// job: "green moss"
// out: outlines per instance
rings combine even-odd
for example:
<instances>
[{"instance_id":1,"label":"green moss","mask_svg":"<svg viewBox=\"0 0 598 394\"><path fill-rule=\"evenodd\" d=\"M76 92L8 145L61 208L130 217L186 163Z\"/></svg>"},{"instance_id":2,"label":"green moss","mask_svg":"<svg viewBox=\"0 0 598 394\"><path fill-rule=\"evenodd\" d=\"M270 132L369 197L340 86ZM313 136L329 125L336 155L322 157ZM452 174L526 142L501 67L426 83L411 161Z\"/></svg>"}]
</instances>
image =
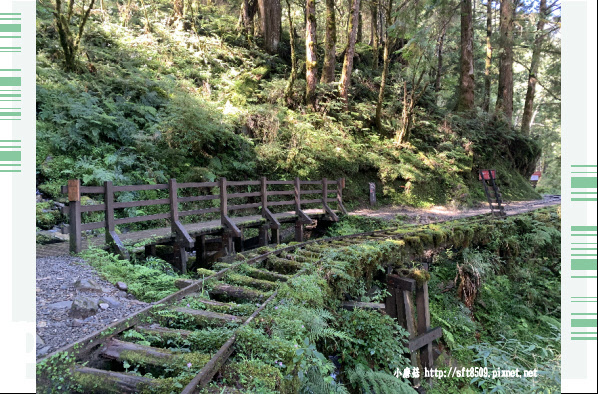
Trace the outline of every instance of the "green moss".
<instances>
[{"instance_id":1,"label":"green moss","mask_svg":"<svg viewBox=\"0 0 598 394\"><path fill-rule=\"evenodd\" d=\"M200 278L201 277L207 277L213 275L216 271L209 270L204 268L200 268L196 271Z\"/></svg>"},{"instance_id":2,"label":"green moss","mask_svg":"<svg viewBox=\"0 0 598 394\"><path fill-rule=\"evenodd\" d=\"M405 244L413 253L418 254L422 254L424 251L424 247L419 236L409 236L404 238Z\"/></svg>"},{"instance_id":3,"label":"green moss","mask_svg":"<svg viewBox=\"0 0 598 394\"><path fill-rule=\"evenodd\" d=\"M281 386L283 382L283 376L281 370L260 360L254 359L228 363L223 369L223 375L226 380L234 383L235 386L242 387L243 391L251 391L256 390L262 393L273 393L280 392Z\"/></svg>"}]
</instances>

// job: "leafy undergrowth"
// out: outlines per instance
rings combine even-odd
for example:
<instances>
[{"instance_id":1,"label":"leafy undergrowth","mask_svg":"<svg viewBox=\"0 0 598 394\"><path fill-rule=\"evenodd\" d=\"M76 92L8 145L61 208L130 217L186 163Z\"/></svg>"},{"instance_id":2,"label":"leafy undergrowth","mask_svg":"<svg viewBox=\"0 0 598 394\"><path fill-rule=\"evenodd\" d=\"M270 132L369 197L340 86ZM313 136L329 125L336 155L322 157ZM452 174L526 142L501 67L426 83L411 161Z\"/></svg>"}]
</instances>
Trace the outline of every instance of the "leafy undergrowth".
<instances>
[{"instance_id":1,"label":"leafy undergrowth","mask_svg":"<svg viewBox=\"0 0 598 394\"><path fill-rule=\"evenodd\" d=\"M454 380L448 379L436 381L431 393L461 392L466 389L489 392L560 392L560 317L560 216L555 208L513 217L497 225L496 231L502 235L483 247L467 248L460 251L448 251L439 255L432 266L430 286L430 302L432 325L443 327L443 353L438 362L441 367L488 367L491 377ZM506 370L537 370L537 377L524 378L492 378L491 373L497 369Z\"/></svg>"},{"instance_id":2,"label":"leafy undergrowth","mask_svg":"<svg viewBox=\"0 0 598 394\"><path fill-rule=\"evenodd\" d=\"M485 198L477 178L477 168L496 167L503 196L508 199L531 199L540 197L529 187L528 172L540 153L537 143L486 117L464 118L439 110L431 94L425 95L416 114L410 142L400 147L373 128L371 87L376 85L379 71L371 71L353 81L354 90L364 93L352 98L350 112L325 85L320 87L320 111L311 113L298 99L289 108L283 98L289 70L288 35L283 35L281 56L270 55L244 41L235 29L236 17L226 9L201 6L201 20L194 21L195 30L180 31L156 21L150 34L143 33L143 21L135 15L124 28L114 8L103 17L93 14L86 28L80 73L67 73L62 70L59 40L50 8L42 4L37 9L37 168L38 188L49 198L65 201L58 188L70 178L80 178L85 185L101 185L105 180L121 184L162 183L173 177L180 181L211 181L222 176L231 180L254 179L257 174L273 179L314 179L347 177L347 187L344 196L349 208L367 199L368 182L377 182L380 202L425 206L452 202L459 205L470 205ZM155 197L148 192L117 194L118 201ZM151 206L124 210L119 215L136 215L156 213ZM50 227L65 218L40 215L38 227ZM170 11L169 5L155 9L157 19ZM296 87L295 97L300 97L305 87L300 77ZM356 57L356 67L366 67L367 56ZM390 113L390 124L396 123L397 111Z\"/></svg>"}]
</instances>

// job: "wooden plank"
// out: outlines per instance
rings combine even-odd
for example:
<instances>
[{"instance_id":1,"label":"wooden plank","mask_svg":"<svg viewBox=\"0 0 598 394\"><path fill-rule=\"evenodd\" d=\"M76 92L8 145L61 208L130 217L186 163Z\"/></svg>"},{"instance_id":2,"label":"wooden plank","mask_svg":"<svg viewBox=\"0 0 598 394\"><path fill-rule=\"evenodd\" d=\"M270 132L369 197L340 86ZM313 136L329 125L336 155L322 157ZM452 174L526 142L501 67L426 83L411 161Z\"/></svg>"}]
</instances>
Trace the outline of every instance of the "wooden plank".
<instances>
[{"instance_id":1,"label":"wooden plank","mask_svg":"<svg viewBox=\"0 0 598 394\"><path fill-rule=\"evenodd\" d=\"M193 331L187 330L177 329L173 329L167 328L152 324L151 326L139 326L135 327L135 330L141 333L149 334L159 336L179 336L184 339L193 333Z\"/></svg>"},{"instance_id":2,"label":"wooden plank","mask_svg":"<svg viewBox=\"0 0 598 394\"><path fill-rule=\"evenodd\" d=\"M424 346L431 343L436 340L442 337L442 327L436 327L425 332L425 333L418 336L414 338L409 341L409 350L412 352L419 349Z\"/></svg>"},{"instance_id":3,"label":"wooden plank","mask_svg":"<svg viewBox=\"0 0 598 394\"><path fill-rule=\"evenodd\" d=\"M176 234L179 239L179 242L187 248L193 248L194 246L194 241L179 220L175 220L173 223L172 228L173 232Z\"/></svg>"},{"instance_id":4,"label":"wooden plank","mask_svg":"<svg viewBox=\"0 0 598 394\"><path fill-rule=\"evenodd\" d=\"M297 177L294 182L294 194L295 208L296 212L300 211L301 210L300 193L301 189L300 188L300 179Z\"/></svg>"},{"instance_id":5,"label":"wooden plank","mask_svg":"<svg viewBox=\"0 0 598 394\"><path fill-rule=\"evenodd\" d=\"M100 353L101 356L108 359L121 360L124 354L128 355L133 354L139 354L143 356L144 363L152 365L162 365L167 362L178 356L177 354L165 349L141 345L136 344L132 342L127 342L112 338L108 342L103 348Z\"/></svg>"},{"instance_id":6,"label":"wooden plank","mask_svg":"<svg viewBox=\"0 0 598 394\"><path fill-rule=\"evenodd\" d=\"M321 181L300 181L300 184L303 185L320 185L321 183Z\"/></svg>"},{"instance_id":7,"label":"wooden plank","mask_svg":"<svg viewBox=\"0 0 598 394\"><path fill-rule=\"evenodd\" d=\"M128 251L123 244L120 239L116 232L117 231L111 230L113 231L108 231L106 234L106 241L107 243L112 245L116 250L122 259L127 260L131 259Z\"/></svg>"},{"instance_id":8,"label":"wooden plank","mask_svg":"<svg viewBox=\"0 0 598 394\"><path fill-rule=\"evenodd\" d=\"M104 187L102 186L81 186L80 189L80 193L83 194L103 194L104 192Z\"/></svg>"},{"instance_id":9,"label":"wooden plank","mask_svg":"<svg viewBox=\"0 0 598 394\"><path fill-rule=\"evenodd\" d=\"M134 393L139 392L144 389L159 388L159 380L141 376L87 367L76 366L73 371L74 378L85 392L122 393Z\"/></svg>"},{"instance_id":10,"label":"wooden plank","mask_svg":"<svg viewBox=\"0 0 598 394\"><path fill-rule=\"evenodd\" d=\"M267 205L270 206L275 206L290 205L294 205L297 203L294 201L276 201L274 202L267 202Z\"/></svg>"},{"instance_id":11,"label":"wooden plank","mask_svg":"<svg viewBox=\"0 0 598 394\"><path fill-rule=\"evenodd\" d=\"M156 214L150 215L134 217L124 218L115 219L115 224L117 225L133 223L144 221L167 219L171 217L171 213L169 212L167 213Z\"/></svg>"},{"instance_id":12,"label":"wooden plank","mask_svg":"<svg viewBox=\"0 0 598 394\"><path fill-rule=\"evenodd\" d=\"M119 186L115 186L114 189L115 192L126 192L135 191L158 190L163 190L168 189L168 184L149 184L145 185L135 185Z\"/></svg>"},{"instance_id":13,"label":"wooden plank","mask_svg":"<svg viewBox=\"0 0 598 394\"><path fill-rule=\"evenodd\" d=\"M89 205L81 206L81 211L82 213L87 212L92 212L105 211L106 207L106 205L104 204L98 204L96 205Z\"/></svg>"},{"instance_id":14,"label":"wooden plank","mask_svg":"<svg viewBox=\"0 0 598 394\"><path fill-rule=\"evenodd\" d=\"M275 218L271 211L266 207L264 207L262 211L262 213L266 219L270 224L270 228L273 229L279 229L281 225L279 221Z\"/></svg>"},{"instance_id":15,"label":"wooden plank","mask_svg":"<svg viewBox=\"0 0 598 394\"><path fill-rule=\"evenodd\" d=\"M319 190L301 190L301 195L308 194L322 194L323 192L323 190L321 189Z\"/></svg>"},{"instance_id":16,"label":"wooden plank","mask_svg":"<svg viewBox=\"0 0 598 394\"><path fill-rule=\"evenodd\" d=\"M310 200L301 200L300 203L303 204L317 204L322 202L322 200L320 199L314 199Z\"/></svg>"},{"instance_id":17,"label":"wooden plank","mask_svg":"<svg viewBox=\"0 0 598 394\"><path fill-rule=\"evenodd\" d=\"M179 212L179 217L182 217L192 215L198 215L202 214L215 213L220 211L220 207L215 207L213 208L200 209L196 210L182 211Z\"/></svg>"},{"instance_id":18,"label":"wooden plank","mask_svg":"<svg viewBox=\"0 0 598 394\"><path fill-rule=\"evenodd\" d=\"M293 181L267 181L267 184L270 185L291 185L295 182Z\"/></svg>"},{"instance_id":19,"label":"wooden plank","mask_svg":"<svg viewBox=\"0 0 598 394\"><path fill-rule=\"evenodd\" d=\"M221 179L220 177L220 207L222 223L224 226L224 217L228 215L228 207L227 186L227 182L226 178L222 177Z\"/></svg>"},{"instance_id":20,"label":"wooden plank","mask_svg":"<svg viewBox=\"0 0 598 394\"><path fill-rule=\"evenodd\" d=\"M282 191L268 191L267 194L268 196L281 195L293 195L295 191L291 190L284 190Z\"/></svg>"},{"instance_id":21,"label":"wooden plank","mask_svg":"<svg viewBox=\"0 0 598 394\"><path fill-rule=\"evenodd\" d=\"M246 181L229 181L228 184L230 186L247 186L260 185L260 181L255 181L250 180Z\"/></svg>"},{"instance_id":22,"label":"wooden plank","mask_svg":"<svg viewBox=\"0 0 598 394\"><path fill-rule=\"evenodd\" d=\"M207 188L216 187L219 185L218 182L189 182L187 183L179 183L179 188Z\"/></svg>"},{"instance_id":23,"label":"wooden plank","mask_svg":"<svg viewBox=\"0 0 598 394\"><path fill-rule=\"evenodd\" d=\"M387 309L386 308L385 304L381 303L360 302L352 301L346 301L341 303L341 308L349 310L353 310L357 308L364 309L371 309L380 311L384 311Z\"/></svg>"},{"instance_id":24,"label":"wooden plank","mask_svg":"<svg viewBox=\"0 0 598 394\"><path fill-rule=\"evenodd\" d=\"M244 198L261 196L261 192L244 192L242 193L232 193L228 194L228 198Z\"/></svg>"},{"instance_id":25,"label":"wooden plank","mask_svg":"<svg viewBox=\"0 0 598 394\"><path fill-rule=\"evenodd\" d=\"M148 200L144 200L124 202L114 202L113 207L115 209L125 208L138 207L156 205L162 205L171 203L169 198L164 198L162 199Z\"/></svg>"},{"instance_id":26,"label":"wooden plank","mask_svg":"<svg viewBox=\"0 0 598 394\"><path fill-rule=\"evenodd\" d=\"M114 187L111 181L107 181L104 183L105 193L105 205L106 209L105 216L106 231L105 232L106 239L106 243L110 244L109 243L114 241L111 235L110 236L110 231L115 231L114 205Z\"/></svg>"},{"instance_id":27,"label":"wooden plank","mask_svg":"<svg viewBox=\"0 0 598 394\"><path fill-rule=\"evenodd\" d=\"M312 224L313 222L313 220L303 211L299 209L299 210L296 211L296 215L298 216L298 222L302 223L303 224Z\"/></svg>"},{"instance_id":28,"label":"wooden plank","mask_svg":"<svg viewBox=\"0 0 598 394\"><path fill-rule=\"evenodd\" d=\"M218 195L201 195L199 196L198 196L179 197L178 200L179 203L185 203L189 202L202 201L215 200L220 198L220 196Z\"/></svg>"},{"instance_id":29,"label":"wooden plank","mask_svg":"<svg viewBox=\"0 0 598 394\"><path fill-rule=\"evenodd\" d=\"M71 179L69 180L68 181L68 193L67 191L69 203L70 202L80 201L80 181L77 179Z\"/></svg>"},{"instance_id":30,"label":"wooden plank","mask_svg":"<svg viewBox=\"0 0 598 394\"><path fill-rule=\"evenodd\" d=\"M180 307L172 309L177 312L186 314L211 320L220 320L226 322L242 322L242 318L237 316L225 314L204 310L200 310L189 308L183 307Z\"/></svg>"},{"instance_id":31,"label":"wooden plank","mask_svg":"<svg viewBox=\"0 0 598 394\"><path fill-rule=\"evenodd\" d=\"M96 229L105 227L105 221L101 221L103 222L94 222L82 224L80 226L80 231L84 231ZM73 225L69 224L69 229L72 229ZM118 219L116 219L114 223L118 224Z\"/></svg>"},{"instance_id":32,"label":"wooden plank","mask_svg":"<svg viewBox=\"0 0 598 394\"><path fill-rule=\"evenodd\" d=\"M262 205L261 201L260 203L255 203L236 205L232 205L228 207L228 209L229 211L246 209L257 208L261 207Z\"/></svg>"},{"instance_id":33,"label":"wooden plank","mask_svg":"<svg viewBox=\"0 0 598 394\"><path fill-rule=\"evenodd\" d=\"M223 215L221 219L224 226L230 230L232 232L235 237L240 237L242 234L241 230L240 230L234 222L226 215Z\"/></svg>"},{"instance_id":34,"label":"wooden plank","mask_svg":"<svg viewBox=\"0 0 598 394\"><path fill-rule=\"evenodd\" d=\"M416 285L416 281L412 279L408 278L401 277L390 273L387 277L387 283L392 284L393 286L402 290L411 291L415 291Z\"/></svg>"},{"instance_id":35,"label":"wooden plank","mask_svg":"<svg viewBox=\"0 0 598 394\"><path fill-rule=\"evenodd\" d=\"M402 290L403 297L405 309L406 324L406 328L410 335L410 339L415 338L417 334L414 319L414 310L412 301L411 296L411 292L406 290Z\"/></svg>"}]
</instances>

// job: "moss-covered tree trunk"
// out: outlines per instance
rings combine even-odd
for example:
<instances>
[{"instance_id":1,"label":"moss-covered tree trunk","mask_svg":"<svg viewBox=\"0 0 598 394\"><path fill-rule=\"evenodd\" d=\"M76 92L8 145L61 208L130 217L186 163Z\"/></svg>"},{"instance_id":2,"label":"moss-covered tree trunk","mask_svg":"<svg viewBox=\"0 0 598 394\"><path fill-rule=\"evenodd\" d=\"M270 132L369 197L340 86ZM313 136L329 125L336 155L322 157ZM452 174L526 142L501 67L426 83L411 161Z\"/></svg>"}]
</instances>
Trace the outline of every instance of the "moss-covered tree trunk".
<instances>
[{"instance_id":1,"label":"moss-covered tree trunk","mask_svg":"<svg viewBox=\"0 0 598 394\"><path fill-rule=\"evenodd\" d=\"M474 107L474 77L473 54L473 19L472 0L461 0L461 31L460 54L460 73L459 96L457 103L457 111L471 111Z\"/></svg>"},{"instance_id":2,"label":"moss-covered tree trunk","mask_svg":"<svg viewBox=\"0 0 598 394\"><path fill-rule=\"evenodd\" d=\"M68 71L76 71L77 67L76 66L77 54L84 30L85 25L93 8L95 0L91 0L87 9L81 16L76 35L71 32L69 24L74 15L74 0L69 0L69 1L66 11L63 11L63 5L61 0L56 0L54 16L65 60L65 69Z\"/></svg>"},{"instance_id":3,"label":"moss-covered tree trunk","mask_svg":"<svg viewBox=\"0 0 598 394\"><path fill-rule=\"evenodd\" d=\"M240 25L246 36L251 36L253 32L254 17L257 11L257 4L258 6L257 0L243 0L242 6L241 8Z\"/></svg>"},{"instance_id":4,"label":"moss-covered tree trunk","mask_svg":"<svg viewBox=\"0 0 598 394\"><path fill-rule=\"evenodd\" d=\"M360 0L353 0L352 3L348 33L348 44L344 59L342 74L340 79L339 90L341 96L346 104L348 101L348 90L350 86L350 81L353 65L353 61L357 31L358 19Z\"/></svg>"},{"instance_id":5,"label":"moss-covered tree trunk","mask_svg":"<svg viewBox=\"0 0 598 394\"><path fill-rule=\"evenodd\" d=\"M391 24L392 8L393 0L389 0L387 5L386 22L387 25L385 31L385 41L383 59L383 68L377 104L376 109L376 113L375 118L376 128L380 131L382 130L381 119L381 114L384 97L384 94L389 64L389 48L391 44L391 39L388 33L388 29Z\"/></svg>"},{"instance_id":6,"label":"moss-covered tree trunk","mask_svg":"<svg viewBox=\"0 0 598 394\"><path fill-rule=\"evenodd\" d=\"M316 99L315 91L317 82L317 64L316 47L317 43L316 30L315 0L306 0L306 13L305 11L306 19L306 37L305 41L306 47L306 102L313 107L315 107Z\"/></svg>"},{"instance_id":7,"label":"moss-covered tree trunk","mask_svg":"<svg viewBox=\"0 0 598 394\"><path fill-rule=\"evenodd\" d=\"M335 1L333 0L326 0L326 24L325 47L325 55L321 79L321 83L327 83L334 82L335 78L336 50L336 30Z\"/></svg>"},{"instance_id":8,"label":"moss-covered tree trunk","mask_svg":"<svg viewBox=\"0 0 598 394\"><path fill-rule=\"evenodd\" d=\"M534 99L537 80L537 75L541 57L541 49L544 38L544 26L547 15L547 7L546 0L541 0L540 4L536 34L529 73L528 78L528 83L522 120L521 131L524 134L529 134L532 122Z\"/></svg>"},{"instance_id":9,"label":"moss-covered tree trunk","mask_svg":"<svg viewBox=\"0 0 598 394\"><path fill-rule=\"evenodd\" d=\"M280 38L281 13L282 13L280 0L258 0L260 15L261 28L264 40L264 48L268 53L273 54L277 52Z\"/></svg>"},{"instance_id":10,"label":"moss-covered tree trunk","mask_svg":"<svg viewBox=\"0 0 598 394\"><path fill-rule=\"evenodd\" d=\"M513 0L501 0L500 15L500 56L498 89L498 93L495 110L495 117L500 118L511 124L512 120L513 104L513 21L514 11Z\"/></svg>"},{"instance_id":11,"label":"moss-covered tree trunk","mask_svg":"<svg viewBox=\"0 0 598 394\"><path fill-rule=\"evenodd\" d=\"M287 86L285 90L285 97L289 105L292 99L294 82L295 82L297 74L297 63L295 47L295 35L290 0L286 0L287 8L287 16L289 23L290 46L291 48L291 72Z\"/></svg>"},{"instance_id":12,"label":"moss-covered tree trunk","mask_svg":"<svg viewBox=\"0 0 598 394\"><path fill-rule=\"evenodd\" d=\"M491 74L490 76L492 57L492 48L491 44L492 28L492 0L487 0L486 25L486 53L485 64L484 87L484 95L482 104L482 108L485 112L489 112L490 97L491 83Z\"/></svg>"},{"instance_id":13,"label":"moss-covered tree trunk","mask_svg":"<svg viewBox=\"0 0 598 394\"><path fill-rule=\"evenodd\" d=\"M379 41L380 41L378 25L378 0L373 0L370 6L371 20L371 35L372 33L371 42L374 56L372 60L373 61L372 65L375 70L378 66L379 46Z\"/></svg>"}]
</instances>

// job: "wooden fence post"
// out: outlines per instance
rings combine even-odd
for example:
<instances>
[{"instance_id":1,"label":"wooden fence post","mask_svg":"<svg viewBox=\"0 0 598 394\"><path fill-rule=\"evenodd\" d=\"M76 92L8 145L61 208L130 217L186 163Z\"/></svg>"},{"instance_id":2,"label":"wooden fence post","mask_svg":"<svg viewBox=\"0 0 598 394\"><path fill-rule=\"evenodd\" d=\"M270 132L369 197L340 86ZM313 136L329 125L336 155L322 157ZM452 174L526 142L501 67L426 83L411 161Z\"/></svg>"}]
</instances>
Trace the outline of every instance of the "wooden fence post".
<instances>
[{"instance_id":1,"label":"wooden fence post","mask_svg":"<svg viewBox=\"0 0 598 394\"><path fill-rule=\"evenodd\" d=\"M80 182L77 178L72 180L68 180L68 189L69 211L69 231L70 253L80 253L82 249L81 224L80 186Z\"/></svg>"},{"instance_id":2,"label":"wooden fence post","mask_svg":"<svg viewBox=\"0 0 598 394\"><path fill-rule=\"evenodd\" d=\"M220 194L220 204L221 220L222 226L226 227L225 218L228 214L227 193L227 181L225 177L221 177L219 182Z\"/></svg>"},{"instance_id":3,"label":"wooden fence post","mask_svg":"<svg viewBox=\"0 0 598 394\"><path fill-rule=\"evenodd\" d=\"M176 179L169 179L169 193L170 207L171 229L175 236L173 247L175 265L184 275L187 271L187 253L184 245L182 245L183 240L182 240L180 235L178 201L178 188Z\"/></svg>"},{"instance_id":4,"label":"wooden fence post","mask_svg":"<svg viewBox=\"0 0 598 394\"><path fill-rule=\"evenodd\" d=\"M295 209L296 213L298 217L295 223L295 242L303 242L304 238L304 234L303 233L304 227L302 219L301 202L301 191L300 180L297 176L294 181L294 187Z\"/></svg>"},{"instance_id":5,"label":"wooden fence post","mask_svg":"<svg viewBox=\"0 0 598 394\"><path fill-rule=\"evenodd\" d=\"M422 284L422 286L418 286L416 290L416 300L418 328L418 334L421 335L425 334L430 328L430 315L428 299L428 286L427 282ZM422 347L420 351L420 360L423 368L424 367L430 368L433 363L433 354L432 343L430 342Z\"/></svg>"},{"instance_id":6,"label":"wooden fence post","mask_svg":"<svg viewBox=\"0 0 598 394\"><path fill-rule=\"evenodd\" d=\"M337 203L339 208L343 214L347 215L347 212L343 204L342 199L342 190L345 186L345 178L339 178L337 181Z\"/></svg>"},{"instance_id":7,"label":"wooden fence post","mask_svg":"<svg viewBox=\"0 0 598 394\"><path fill-rule=\"evenodd\" d=\"M112 181L107 181L104 183L105 217L105 234L106 244L113 246L123 259L128 260L130 257L128 252L120 240L116 232L115 226L114 209L114 187Z\"/></svg>"}]
</instances>

